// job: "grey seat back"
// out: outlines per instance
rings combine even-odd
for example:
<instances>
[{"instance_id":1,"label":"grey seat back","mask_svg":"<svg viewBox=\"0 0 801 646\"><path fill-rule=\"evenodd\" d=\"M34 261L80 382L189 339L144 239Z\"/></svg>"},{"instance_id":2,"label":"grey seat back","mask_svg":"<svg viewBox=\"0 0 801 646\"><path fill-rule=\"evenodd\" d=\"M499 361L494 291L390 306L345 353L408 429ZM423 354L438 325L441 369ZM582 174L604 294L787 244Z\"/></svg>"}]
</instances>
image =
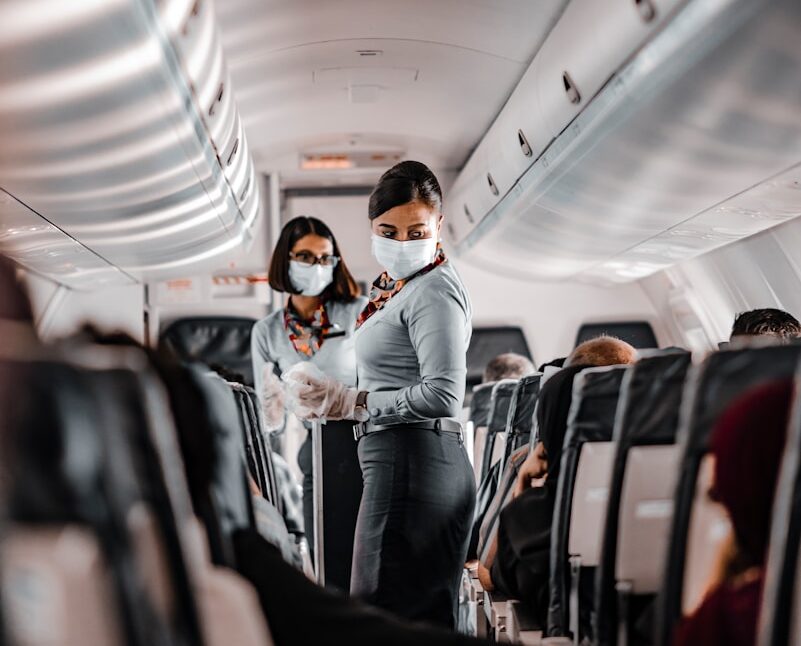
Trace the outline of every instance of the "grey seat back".
<instances>
[{"instance_id":1,"label":"grey seat back","mask_svg":"<svg viewBox=\"0 0 801 646\"><path fill-rule=\"evenodd\" d=\"M600 368L589 368L582 371L576 376L573 386L573 398L569 414L560 465L551 537L550 572L550 592L547 633L549 637L566 636L569 632L569 624L576 624L579 617L571 617L568 605L570 594L570 574L568 564L568 543L571 524L573 519L572 506L579 460L584 444L591 442L611 442L621 385L627 366L611 366ZM588 615L582 623L586 632L590 632Z\"/></svg>"},{"instance_id":2,"label":"grey seat back","mask_svg":"<svg viewBox=\"0 0 801 646\"><path fill-rule=\"evenodd\" d=\"M518 382L517 380L502 380L495 383L492 389L489 412L487 420L487 436L481 462L481 482L486 478L493 464L499 461L505 449L505 443L509 414Z\"/></svg>"},{"instance_id":3,"label":"grey seat back","mask_svg":"<svg viewBox=\"0 0 801 646\"><path fill-rule=\"evenodd\" d=\"M772 522L757 645L762 646L801 646L801 400L799 389L801 370L796 375L796 394L778 482L772 517Z\"/></svg>"},{"instance_id":4,"label":"grey seat back","mask_svg":"<svg viewBox=\"0 0 801 646\"><path fill-rule=\"evenodd\" d=\"M656 581L661 580L664 545L667 539L672 503L677 449L674 444L678 423L680 404L691 357L684 351L671 350L642 353L637 363L628 370L621 386L620 407L614 431L615 451L603 537L602 555L596 577L595 600L595 638L600 646L612 646L618 642L618 628L622 621L628 631L625 608L618 608L618 581L633 594L650 594ZM641 542L638 538L641 531L644 537Z\"/></svg>"},{"instance_id":5,"label":"grey seat back","mask_svg":"<svg viewBox=\"0 0 801 646\"><path fill-rule=\"evenodd\" d=\"M687 544L694 503L698 499L698 476L702 461L707 451L709 435L721 414L743 393L767 381L793 377L801 352L801 345L777 345L758 339L745 346L713 353L691 371L682 402L678 439L682 454L674 499L674 508L662 590L658 600L656 642L658 646L667 646L671 643L674 627L681 618L684 604L684 580L687 556Z\"/></svg>"},{"instance_id":6,"label":"grey seat back","mask_svg":"<svg viewBox=\"0 0 801 646\"><path fill-rule=\"evenodd\" d=\"M620 499L618 538L615 566L615 579L627 583L632 594L654 594L658 592L664 568L664 561L673 507L673 495L679 460L679 451L677 445L659 445L655 446L637 446L630 449Z\"/></svg>"}]
</instances>

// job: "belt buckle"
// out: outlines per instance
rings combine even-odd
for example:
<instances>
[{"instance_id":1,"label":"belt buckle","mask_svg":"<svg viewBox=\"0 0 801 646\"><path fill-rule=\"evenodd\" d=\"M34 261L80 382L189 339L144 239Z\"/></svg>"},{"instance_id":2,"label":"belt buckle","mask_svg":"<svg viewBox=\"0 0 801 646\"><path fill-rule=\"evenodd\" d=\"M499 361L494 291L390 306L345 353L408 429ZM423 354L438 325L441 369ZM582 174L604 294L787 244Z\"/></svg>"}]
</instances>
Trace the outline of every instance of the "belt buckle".
<instances>
[{"instance_id":1,"label":"belt buckle","mask_svg":"<svg viewBox=\"0 0 801 646\"><path fill-rule=\"evenodd\" d=\"M363 422L361 422L353 425L353 436L355 441L358 442L366 433L366 424Z\"/></svg>"}]
</instances>

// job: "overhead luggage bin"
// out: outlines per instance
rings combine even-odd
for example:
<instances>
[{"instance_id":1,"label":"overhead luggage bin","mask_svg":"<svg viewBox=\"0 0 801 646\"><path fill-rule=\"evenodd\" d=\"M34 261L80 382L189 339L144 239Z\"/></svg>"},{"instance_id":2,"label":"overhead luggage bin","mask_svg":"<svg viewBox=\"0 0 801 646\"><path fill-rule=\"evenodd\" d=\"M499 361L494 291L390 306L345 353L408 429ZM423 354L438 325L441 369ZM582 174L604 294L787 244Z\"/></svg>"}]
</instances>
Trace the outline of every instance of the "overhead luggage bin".
<instances>
[{"instance_id":1,"label":"overhead luggage bin","mask_svg":"<svg viewBox=\"0 0 801 646\"><path fill-rule=\"evenodd\" d=\"M534 61L537 97L543 121L551 138L556 137L590 101L619 67L639 48L658 27L669 19L672 13L685 0L664 0L660 2L636 2L632 0L572 0Z\"/></svg>"},{"instance_id":2,"label":"overhead luggage bin","mask_svg":"<svg viewBox=\"0 0 801 646\"><path fill-rule=\"evenodd\" d=\"M128 274L119 281L151 279L205 267L204 262L248 242L260 208L259 187L233 96L211 2L184 0L157 2L64 3L50 0L11 0L0 5L0 22L13 27L0 36L0 54L4 62L0 83L0 135L5 143L0 153L0 187L37 215L40 227L48 224L101 258L103 262ZM77 278L81 270L55 272L47 260L33 256L8 235L4 205L0 205L0 233L5 239L8 254L28 268L73 288L98 287L105 283Z\"/></svg>"},{"instance_id":3,"label":"overhead luggage bin","mask_svg":"<svg viewBox=\"0 0 801 646\"><path fill-rule=\"evenodd\" d=\"M640 16L644 3L610 3L572 2L531 64L540 76L538 113L547 127L546 146L488 213L472 213L475 224L467 232L457 231L457 252L468 262L502 273L543 280L577 279L608 284L634 280L796 217L794 190L801 178L800 129L797 119L796 80L792 74L801 64L796 38L801 28L801 6L791 0L722 0L718 2L651 3L656 14L648 23ZM605 46L596 46L596 37L580 31L599 6L618 17L615 27L599 16L595 22ZM490 145L489 135L476 150L476 156L492 156L481 149ZM461 201L456 189L450 199ZM455 188L464 186L460 176Z\"/></svg>"},{"instance_id":4,"label":"overhead luggage bin","mask_svg":"<svg viewBox=\"0 0 801 646\"><path fill-rule=\"evenodd\" d=\"M449 234L453 240L460 241L471 231L481 218L511 190L518 178L530 165L551 139L542 123L536 92L534 75L531 65L480 143L466 163L447 199L447 211L452 230ZM564 10L569 0L551 0L539 3L541 17L536 24L532 24L530 38L541 46ZM494 194L489 184L488 174L492 179L499 193Z\"/></svg>"}]
</instances>

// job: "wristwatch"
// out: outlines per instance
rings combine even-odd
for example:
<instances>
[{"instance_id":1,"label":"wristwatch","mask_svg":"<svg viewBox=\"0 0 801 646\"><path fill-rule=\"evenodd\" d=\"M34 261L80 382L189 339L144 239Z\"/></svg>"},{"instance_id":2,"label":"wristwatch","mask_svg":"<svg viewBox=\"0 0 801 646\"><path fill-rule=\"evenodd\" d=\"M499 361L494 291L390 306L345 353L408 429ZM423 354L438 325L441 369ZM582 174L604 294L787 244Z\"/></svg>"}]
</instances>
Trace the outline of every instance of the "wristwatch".
<instances>
[{"instance_id":1,"label":"wristwatch","mask_svg":"<svg viewBox=\"0 0 801 646\"><path fill-rule=\"evenodd\" d=\"M357 395L354 413L355 421L360 422L367 422L370 418L370 416L367 407L367 402L368 392L364 391L360 391Z\"/></svg>"}]
</instances>

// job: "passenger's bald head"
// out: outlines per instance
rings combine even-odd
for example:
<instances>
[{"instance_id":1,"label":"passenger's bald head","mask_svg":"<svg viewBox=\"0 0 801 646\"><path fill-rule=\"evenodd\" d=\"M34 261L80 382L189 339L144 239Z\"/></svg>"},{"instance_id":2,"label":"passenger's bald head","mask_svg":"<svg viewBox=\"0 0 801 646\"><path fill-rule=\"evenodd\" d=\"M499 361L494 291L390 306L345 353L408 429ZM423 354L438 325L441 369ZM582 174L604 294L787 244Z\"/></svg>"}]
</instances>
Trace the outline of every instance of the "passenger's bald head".
<instances>
[{"instance_id":1,"label":"passenger's bald head","mask_svg":"<svg viewBox=\"0 0 801 646\"><path fill-rule=\"evenodd\" d=\"M576 347L566 361L565 366L591 366L596 367L613 365L630 364L636 362L637 356L635 348L622 340L608 336L602 336L582 343Z\"/></svg>"}]
</instances>

